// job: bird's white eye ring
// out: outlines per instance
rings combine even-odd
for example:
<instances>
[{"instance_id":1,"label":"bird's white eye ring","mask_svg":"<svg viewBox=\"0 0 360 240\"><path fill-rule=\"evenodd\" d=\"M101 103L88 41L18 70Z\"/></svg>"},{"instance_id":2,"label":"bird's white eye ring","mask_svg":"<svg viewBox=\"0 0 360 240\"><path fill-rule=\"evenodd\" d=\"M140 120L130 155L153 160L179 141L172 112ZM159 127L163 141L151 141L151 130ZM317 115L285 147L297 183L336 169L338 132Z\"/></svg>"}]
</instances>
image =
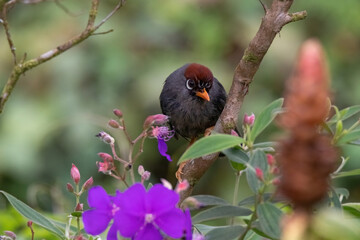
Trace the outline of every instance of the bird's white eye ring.
<instances>
[{"instance_id":1,"label":"bird's white eye ring","mask_svg":"<svg viewBox=\"0 0 360 240\"><path fill-rule=\"evenodd\" d=\"M193 80L192 79L188 79L186 82L186 85L187 89L192 90L194 88L195 84Z\"/></svg>"}]
</instances>

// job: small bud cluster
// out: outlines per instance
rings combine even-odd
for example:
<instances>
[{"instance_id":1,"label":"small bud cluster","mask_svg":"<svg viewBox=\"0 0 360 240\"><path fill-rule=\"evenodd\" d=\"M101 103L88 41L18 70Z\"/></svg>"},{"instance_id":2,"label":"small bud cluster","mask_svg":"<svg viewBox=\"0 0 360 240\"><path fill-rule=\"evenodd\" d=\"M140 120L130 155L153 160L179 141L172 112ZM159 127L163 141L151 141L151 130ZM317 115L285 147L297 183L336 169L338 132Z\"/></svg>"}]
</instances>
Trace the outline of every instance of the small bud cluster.
<instances>
[{"instance_id":1,"label":"small bud cluster","mask_svg":"<svg viewBox=\"0 0 360 240\"><path fill-rule=\"evenodd\" d=\"M151 173L149 171L145 171L144 167L141 165L139 165L138 169L138 173L141 177L141 183L144 183L144 181L148 181L150 179Z\"/></svg>"}]
</instances>

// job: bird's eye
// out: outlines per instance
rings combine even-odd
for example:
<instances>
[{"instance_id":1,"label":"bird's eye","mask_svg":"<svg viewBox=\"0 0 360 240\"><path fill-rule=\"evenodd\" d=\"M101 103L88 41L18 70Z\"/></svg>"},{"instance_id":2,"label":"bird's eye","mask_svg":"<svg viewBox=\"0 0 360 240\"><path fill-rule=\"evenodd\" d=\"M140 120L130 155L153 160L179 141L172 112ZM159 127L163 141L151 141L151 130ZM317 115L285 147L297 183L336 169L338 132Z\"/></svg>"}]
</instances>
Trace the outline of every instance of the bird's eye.
<instances>
[{"instance_id":1,"label":"bird's eye","mask_svg":"<svg viewBox=\"0 0 360 240\"><path fill-rule=\"evenodd\" d=\"M192 79L188 79L186 82L186 87L190 90L191 90L195 87L195 83Z\"/></svg>"},{"instance_id":2,"label":"bird's eye","mask_svg":"<svg viewBox=\"0 0 360 240\"><path fill-rule=\"evenodd\" d=\"M211 88L211 83L209 82L208 81L205 85L206 90L207 89Z\"/></svg>"}]
</instances>

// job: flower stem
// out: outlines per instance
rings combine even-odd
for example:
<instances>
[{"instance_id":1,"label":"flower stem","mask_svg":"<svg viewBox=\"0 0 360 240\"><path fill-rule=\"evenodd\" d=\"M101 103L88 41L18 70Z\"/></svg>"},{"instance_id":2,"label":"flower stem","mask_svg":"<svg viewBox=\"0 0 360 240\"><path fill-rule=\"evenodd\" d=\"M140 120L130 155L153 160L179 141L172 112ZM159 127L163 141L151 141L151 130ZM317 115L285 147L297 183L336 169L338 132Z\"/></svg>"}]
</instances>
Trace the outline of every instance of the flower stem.
<instances>
[{"instance_id":1,"label":"flower stem","mask_svg":"<svg viewBox=\"0 0 360 240\"><path fill-rule=\"evenodd\" d=\"M240 178L242 174L242 171L240 171L236 172L235 188L234 189L233 201L232 204L235 205L236 205L236 204L238 200L238 193ZM233 225L234 223L235 218L234 216L231 220L230 224Z\"/></svg>"}]
</instances>

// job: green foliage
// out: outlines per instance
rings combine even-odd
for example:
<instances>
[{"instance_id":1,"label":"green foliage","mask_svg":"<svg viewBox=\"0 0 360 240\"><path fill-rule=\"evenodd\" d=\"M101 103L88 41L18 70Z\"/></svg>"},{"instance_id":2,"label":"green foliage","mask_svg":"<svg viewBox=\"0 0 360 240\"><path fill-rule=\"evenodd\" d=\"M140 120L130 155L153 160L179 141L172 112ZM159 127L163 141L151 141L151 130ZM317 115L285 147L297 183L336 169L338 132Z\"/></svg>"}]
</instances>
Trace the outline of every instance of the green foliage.
<instances>
[{"instance_id":1,"label":"green foliage","mask_svg":"<svg viewBox=\"0 0 360 240\"><path fill-rule=\"evenodd\" d=\"M257 168L261 169L265 176L266 172L267 174L268 166L266 156L264 152L260 150L256 150L251 156L249 162L251 167L246 168L246 173L247 179L249 186L254 193L258 193L258 192L264 185L264 183L260 180L256 174L255 169Z\"/></svg>"},{"instance_id":2,"label":"green foliage","mask_svg":"<svg viewBox=\"0 0 360 240\"><path fill-rule=\"evenodd\" d=\"M283 214L281 210L271 203L265 202L266 203L262 203L257 206L257 212L259 220L260 226L263 232L273 238L278 239L280 238L280 224L281 218Z\"/></svg>"},{"instance_id":3,"label":"green foliage","mask_svg":"<svg viewBox=\"0 0 360 240\"><path fill-rule=\"evenodd\" d=\"M192 220L194 224L216 219L233 217L242 216L247 216L249 215L253 212L247 208L229 205L219 205L221 206L216 206L202 211L194 216L193 216Z\"/></svg>"},{"instance_id":4,"label":"green foliage","mask_svg":"<svg viewBox=\"0 0 360 240\"><path fill-rule=\"evenodd\" d=\"M197 141L189 148L184 153L179 160L178 163L179 164L190 159L195 159L195 158L210 154L215 153L234 146L239 145L239 144L245 142L242 138L230 135L224 134L217 134L206 137L205 137Z\"/></svg>"}]
</instances>

